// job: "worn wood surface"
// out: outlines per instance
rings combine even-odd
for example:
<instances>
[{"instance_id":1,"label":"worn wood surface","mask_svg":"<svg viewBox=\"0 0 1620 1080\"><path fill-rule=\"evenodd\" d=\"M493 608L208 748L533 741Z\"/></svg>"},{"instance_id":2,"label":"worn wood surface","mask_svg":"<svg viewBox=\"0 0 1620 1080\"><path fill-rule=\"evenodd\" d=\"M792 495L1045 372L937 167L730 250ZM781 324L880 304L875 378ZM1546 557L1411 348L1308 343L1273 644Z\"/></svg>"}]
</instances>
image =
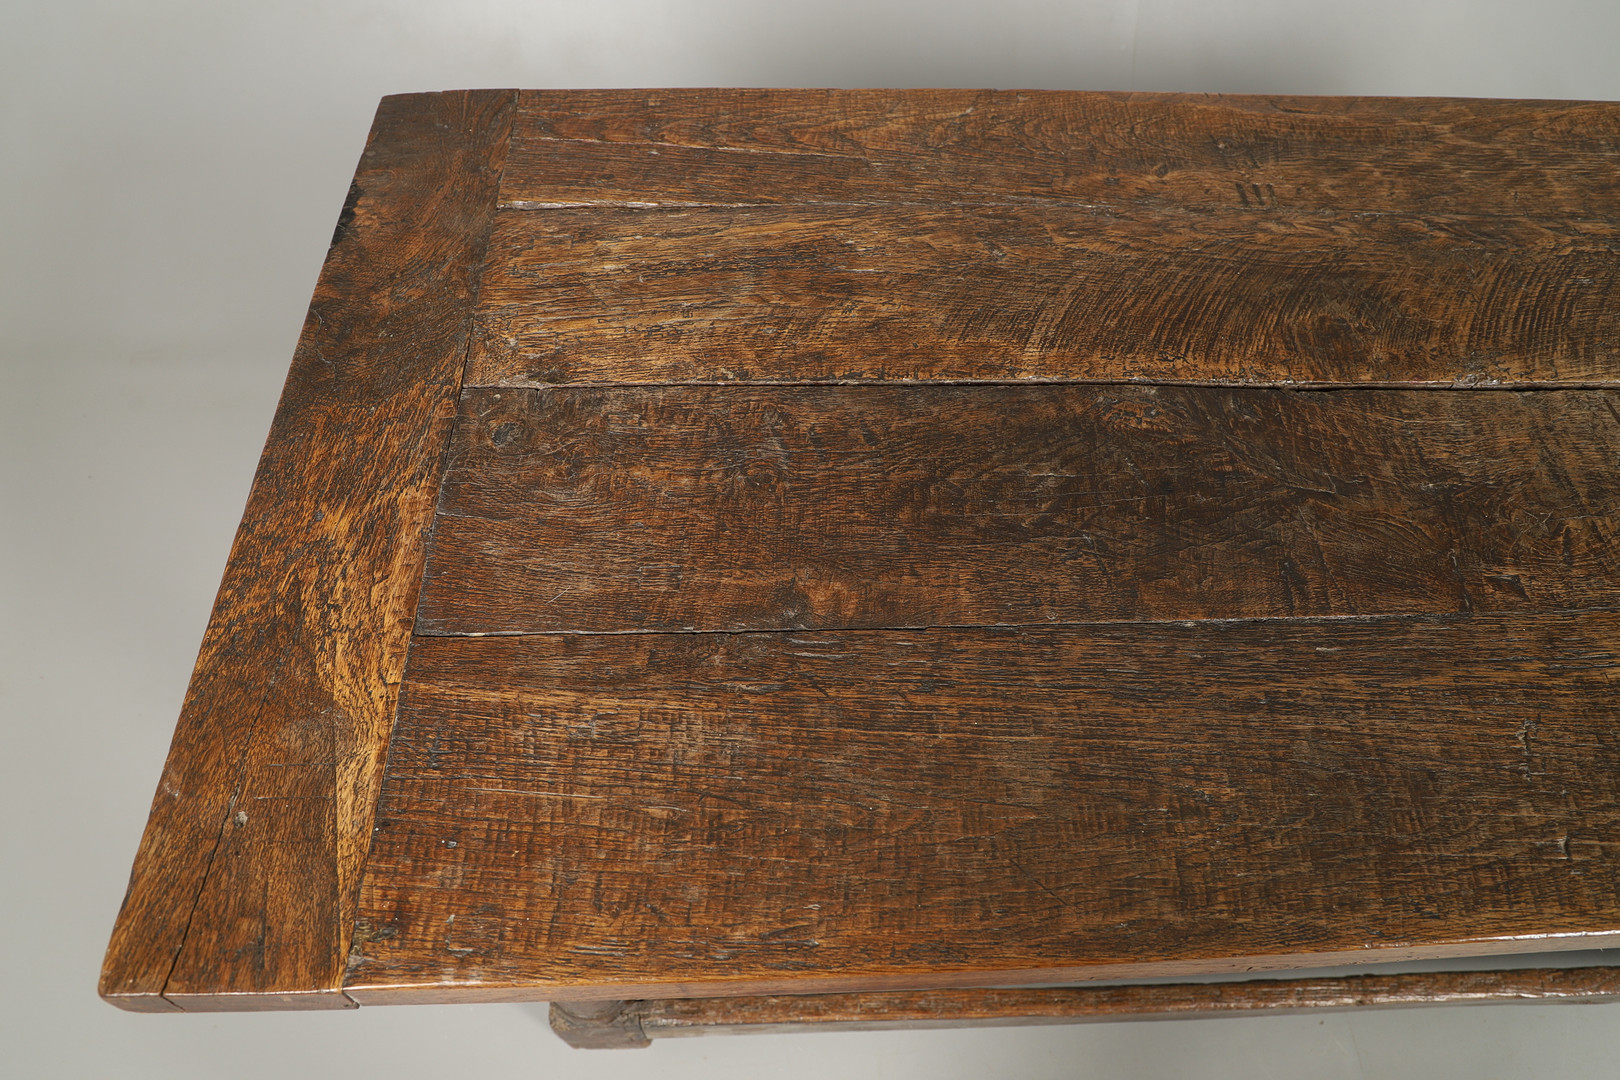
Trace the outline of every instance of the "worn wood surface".
<instances>
[{"instance_id":1,"label":"worn wood surface","mask_svg":"<svg viewBox=\"0 0 1620 1080\"><path fill-rule=\"evenodd\" d=\"M1620 149L1620 107L1616 103L948 90L677 90L526 91L521 99L501 201L511 207L837 202L987 202L1049 198L1087 204L1234 210L1497 214L1509 217L1613 218L1620 210L1613 169Z\"/></svg>"},{"instance_id":2,"label":"worn wood surface","mask_svg":"<svg viewBox=\"0 0 1620 1080\"><path fill-rule=\"evenodd\" d=\"M422 596L418 633L477 633L886 627L1524 610L1611 605L1620 569L1620 395L1612 391L1427 393L1072 386L675 388L467 391L462 401Z\"/></svg>"},{"instance_id":3,"label":"worn wood surface","mask_svg":"<svg viewBox=\"0 0 1620 1080\"><path fill-rule=\"evenodd\" d=\"M980 989L915 992L646 1000L614 1003L607 1009L591 1009L592 1003L554 1004L549 1011L552 1028L573 1045L584 1048L646 1047L652 1038L716 1034L1058 1024L1105 1021L1204 1018L1279 1011L1361 1009L1411 1005L1596 1003L1620 999L1620 968L1586 967L1253 980L1243 982L1012 990Z\"/></svg>"},{"instance_id":4,"label":"worn wood surface","mask_svg":"<svg viewBox=\"0 0 1620 1080\"><path fill-rule=\"evenodd\" d=\"M385 100L337 232L233 552L105 966L102 993L130 1009L288 1007L396 1000L606 999L943 988L1594 946L1620 935L1612 835L1620 815L1620 739L1613 726L1620 445L1620 106L1609 104L969 92L709 91L462 92Z\"/></svg>"},{"instance_id":5,"label":"worn wood surface","mask_svg":"<svg viewBox=\"0 0 1620 1080\"><path fill-rule=\"evenodd\" d=\"M394 737L347 987L357 999L620 998L957 986L1162 975L1598 945L1620 934L1613 830L1620 825L1620 738L1612 721L1620 614L1584 614L1125 624L1081 627L761 634L562 634L418 639Z\"/></svg>"},{"instance_id":6,"label":"worn wood surface","mask_svg":"<svg viewBox=\"0 0 1620 1080\"><path fill-rule=\"evenodd\" d=\"M1222 214L1039 204L981 206L834 207L786 205L651 210L610 207L499 214L468 385L761 381L1136 380L1257 384L1484 384L1613 383L1620 378L1620 232L1611 221L1236 211Z\"/></svg>"},{"instance_id":7,"label":"worn wood surface","mask_svg":"<svg viewBox=\"0 0 1620 1080\"><path fill-rule=\"evenodd\" d=\"M134 1009L348 1006L340 980L420 575L422 553L463 365L475 278L487 236L514 97L509 91L392 97L383 101L329 252L235 542L103 969L101 993L115 1004Z\"/></svg>"},{"instance_id":8,"label":"worn wood surface","mask_svg":"<svg viewBox=\"0 0 1620 1080\"><path fill-rule=\"evenodd\" d=\"M1614 318L1620 105L1587 103L954 91L672 91L526 92L516 122L469 384L1075 379L1284 383L1614 383L1620 376L1620 338Z\"/></svg>"}]
</instances>

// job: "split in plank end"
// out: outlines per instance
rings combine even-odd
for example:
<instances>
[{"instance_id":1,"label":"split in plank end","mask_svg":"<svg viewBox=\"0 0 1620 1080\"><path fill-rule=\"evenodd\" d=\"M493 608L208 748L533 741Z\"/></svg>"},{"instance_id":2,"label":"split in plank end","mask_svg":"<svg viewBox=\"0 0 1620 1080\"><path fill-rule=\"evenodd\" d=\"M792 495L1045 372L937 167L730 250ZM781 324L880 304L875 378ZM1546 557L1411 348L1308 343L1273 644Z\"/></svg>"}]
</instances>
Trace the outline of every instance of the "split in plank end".
<instances>
[{"instance_id":1,"label":"split in plank end","mask_svg":"<svg viewBox=\"0 0 1620 1080\"><path fill-rule=\"evenodd\" d=\"M462 373L468 325L515 98L511 91L389 97L382 103L326 260L223 580L102 971L101 994L125 1008L349 1007L339 985L420 578L422 553Z\"/></svg>"}]
</instances>

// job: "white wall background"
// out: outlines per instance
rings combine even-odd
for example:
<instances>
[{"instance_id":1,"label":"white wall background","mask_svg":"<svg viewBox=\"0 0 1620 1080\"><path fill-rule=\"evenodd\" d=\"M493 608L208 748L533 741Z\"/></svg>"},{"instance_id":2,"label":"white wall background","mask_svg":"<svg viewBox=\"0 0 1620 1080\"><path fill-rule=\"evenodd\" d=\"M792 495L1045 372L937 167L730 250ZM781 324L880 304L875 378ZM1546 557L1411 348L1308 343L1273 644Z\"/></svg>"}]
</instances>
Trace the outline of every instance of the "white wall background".
<instances>
[{"instance_id":1,"label":"white wall background","mask_svg":"<svg viewBox=\"0 0 1620 1080\"><path fill-rule=\"evenodd\" d=\"M267 0L256 5L176 0L0 0L0 876L0 1075L20 1077L563 1077L1426 1077L1620 1077L1620 1006L1475 1008L1034 1029L697 1039L620 1053L570 1051L551 1035L537 1006L379 1008L329 1015L138 1016L120 1013L95 998L97 969L234 529L314 281L378 96L392 92L484 86L568 87L686 85L969 86L1620 99L1620 4L1510 0L1297 0L1000 0L776 0L469 0Z\"/></svg>"}]
</instances>

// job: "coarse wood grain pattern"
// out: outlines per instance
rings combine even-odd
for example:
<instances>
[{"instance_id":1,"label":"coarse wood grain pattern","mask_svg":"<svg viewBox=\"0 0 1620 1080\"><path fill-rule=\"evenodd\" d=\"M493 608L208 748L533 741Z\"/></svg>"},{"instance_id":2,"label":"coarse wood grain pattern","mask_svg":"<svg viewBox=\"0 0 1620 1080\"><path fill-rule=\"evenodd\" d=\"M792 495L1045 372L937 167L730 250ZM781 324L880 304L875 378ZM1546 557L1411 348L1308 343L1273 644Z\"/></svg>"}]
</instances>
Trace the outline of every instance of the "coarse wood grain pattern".
<instances>
[{"instance_id":1,"label":"coarse wood grain pattern","mask_svg":"<svg viewBox=\"0 0 1620 1080\"><path fill-rule=\"evenodd\" d=\"M1620 823L1620 732L1613 724L1620 614L1588 612L1331 620L1282 620L836 633L542 635L417 639L389 758L346 987L357 1000L604 999L1012 985L1601 946L1620 936L1620 881L1612 837Z\"/></svg>"},{"instance_id":2,"label":"coarse wood grain pattern","mask_svg":"<svg viewBox=\"0 0 1620 1080\"><path fill-rule=\"evenodd\" d=\"M1102 205L1354 212L1494 213L1510 217L1609 218L1620 212L1620 104L1588 102L935 90L701 90L524 92L500 198L509 207L839 202L987 202L1036 198Z\"/></svg>"},{"instance_id":3,"label":"coarse wood grain pattern","mask_svg":"<svg viewBox=\"0 0 1620 1080\"><path fill-rule=\"evenodd\" d=\"M856 628L1525 610L1613 606L1620 565L1620 404L1615 391L1503 392L1291 391L1197 386L686 387L467 391L463 396L422 593L418 633Z\"/></svg>"},{"instance_id":4,"label":"coarse wood grain pattern","mask_svg":"<svg viewBox=\"0 0 1620 1080\"><path fill-rule=\"evenodd\" d=\"M556 999L571 1038L626 1041L708 1027L766 1028L792 1010L769 994L827 994L798 1013L822 1024L1136 1015L1397 1002L1612 996L1614 974L1493 973L1276 982L1259 989L1083 988L1044 997L963 988L1246 973L1345 962L1581 949L1620 942L1620 741L1613 690L1620 654L1620 105L1592 103L992 92L695 90L447 93L385 99L338 226L227 569L103 971L102 995L132 1010L344 1006L362 1002Z\"/></svg>"},{"instance_id":5,"label":"coarse wood grain pattern","mask_svg":"<svg viewBox=\"0 0 1620 1080\"><path fill-rule=\"evenodd\" d=\"M476 275L487 239L515 94L484 91L384 98L328 254L238 533L103 969L101 993L124 1008L236 1008L348 1006L339 984L421 572L422 539L428 525L463 367Z\"/></svg>"},{"instance_id":6,"label":"coarse wood grain pattern","mask_svg":"<svg viewBox=\"0 0 1620 1080\"><path fill-rule=\"evenodd\" d=\"M789 205L652 210L611 207L498 214L467 385L703 382L1076 380L1341 385L1609 384L1620 382L1620 233L1613 221L1337 214L1201 213L1020 203L1003 206L810 207Z\"/></svg>"},{"instance_id":7,"label":"coarse wood grain pattern","mask_svg":"<svg viewBox=\"0 0 1620 1080\"><path fill-rule=\"evenodd\" d=\"M1510 1003L1594 1003L1620 1000L1620 970L1609 966L1289 979L1260 979L1236 982L1012 990L977 989L882 993L668 999L621 1002L606 1010L592 1010L589 1003L550 1006L551 1027L574 1046L594 1048L647 1046L652 1038L715 1034L1004 1026L1236 1016L1262 1011L1337 1010L1399 1006Z\"/></svg>"}]
</instances>

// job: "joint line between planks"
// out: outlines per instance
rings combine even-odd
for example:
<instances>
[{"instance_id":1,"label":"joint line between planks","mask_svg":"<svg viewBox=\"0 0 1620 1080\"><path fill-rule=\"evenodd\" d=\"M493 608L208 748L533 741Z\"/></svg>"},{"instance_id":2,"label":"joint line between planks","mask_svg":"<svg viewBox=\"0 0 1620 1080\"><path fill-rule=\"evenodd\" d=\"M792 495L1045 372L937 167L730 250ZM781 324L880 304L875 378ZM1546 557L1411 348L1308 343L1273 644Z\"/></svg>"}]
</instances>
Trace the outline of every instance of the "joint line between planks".
<instances>
[{"instance_id":1,"label":"joint line between planks","mask_svg":"<svg viewBox=\"0 0 1620 1080\"><path fill-rule=\"evenodd\" d=\"M418 603L411 605L411 627L408 634L406 655L401 668L401 687L409 668L410 644L421 636L416 628L420 610L420 597L433 530L439 517L439 509L443 496L443 483L459 418L452 415L437 456L438 493L422 539L416 576ZM483 278L490 262L490 245L495 213L492 207L484 234L476 268L471 277L468 301L464 318L465 338L462 345L457 388L450 400L459 399L466 391L466 373L474 342L473 330ZM361 1003L347 992L345 983L359 905L348 925L339 924L338 992L357 1009ZM506 133L500 144L502 155L498 172L493 179L494 202L497 207L510 150L512 121L517 111L520 91L512 90L507 102ZM393 747L393 732L399 718L400 698L397 686L387 736L379 764L379 776L386 778ZM370 864L375 828L375 822L364 838L366 853L359 863L356 894L365 881Z\"/></svg>"},{"instance_id":2,"label":"joint line between planks","mask_svg":"<svg viewBox=\"0 0 1620 1080\"><path fill-rule=\"evenodd\" d=\"M557 211L593 210L639 212L676 212L696 210L765 210L822 209L854 211L880 209L964 211L1027 208L1064 208L1096 216L1119 217L1144 209L1159 210L1160 206L1133 201L1110 203L1029 194L979 199L882 198L862 199L813 198L781 199L761 201L738 200L667 199L652 201L629 199L588 200L502 199L497 205L497 212L524 214ZM1401 218L1429 221L1447 221L1460 219L1524 221L1539 224L1615 226L1618 219L1607 215L1580 216L1473 211L1464 214L1443 211L1381 210L1336 207L1315 209L1286 207L1171 202L1170 210L1201 215L1245 215L1287 219L1332 218L1374 219ZM594 143L598 145L640 146L645 144Z\"/></svg>"},{"instance_id":3,"label":"joint line between planks","mask_svg":"<svg viewBox=\"0 0 1620 1080\"><path fill-rule=\"evenodd\" d=\"M1398 623L1454 623L1517 615L1548 617L1620 613L1620 605L1573 608L1556 608L1522 612L1502 612L1484 616L1469 612L1436 612L1223 618L1047 621L1020 623L947 623L906 625L721 629L527 630L464 631L432 629L413 629L413 638L464 639L546 636L589 636L718 635L843 634L991 630L1077 630L1153 626L1175 626L1193 628L1264 624L1315 625Z\"/></svg>"},{"instance_id":4,"label":"joint line between planks","mask_svg":"<svg viewBox=\"0 0 1620 1080\"><path fill-rule=\"evenodd\" d=\"M1536 381L1420 382L1352 382L1220 380L1182 380L1143 378L1071 378L1049 377L990 379L797 379L620 380L555 383L519 381L462 383L461 395L473 390L511 391L641 389L672 387L784 387L921 388L937 386L1081 386L1170 387L1204 389L1267 390L1303 393L1328 393L1346 391L1493 392L1587 392L1620 390L1620 374L1612 381L1587 380L1563 382Z\"/></svg>"}]
</instances>

